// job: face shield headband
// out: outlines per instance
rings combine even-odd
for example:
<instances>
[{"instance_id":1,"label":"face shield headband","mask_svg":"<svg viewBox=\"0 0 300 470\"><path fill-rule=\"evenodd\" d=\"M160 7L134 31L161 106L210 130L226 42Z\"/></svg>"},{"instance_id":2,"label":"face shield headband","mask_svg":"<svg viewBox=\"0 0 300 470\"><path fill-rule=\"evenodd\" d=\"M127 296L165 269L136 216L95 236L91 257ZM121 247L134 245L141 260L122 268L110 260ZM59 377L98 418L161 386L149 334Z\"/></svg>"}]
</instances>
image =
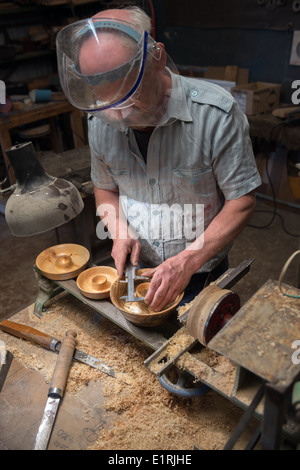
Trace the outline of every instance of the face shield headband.
<instances>
[{"instance_id":1,"label":"face shield headband","mask_svg":"<svg viewBox=\"0 0 300 470\"><path fill-rule=\"evenodd\" d=\"M64 92L71 103L76 107L86 112L101 111L120 106L132 97L138 88L143 77L150 38L146 30L142 36L130 26L124 22L107 19L99 19L95 18L78 22L65 28L58 33L57 40L58 69L61 83ZM114 32L131 41L133 49L132 57L124 63L112 70L91 74L82 74L79 60L79 56L82 45L87 41L92 40L97 48L100 43L102 32ZM100 98L106 87L116 84L115 91L110 98Z\"/></svg>"}]
</instances>

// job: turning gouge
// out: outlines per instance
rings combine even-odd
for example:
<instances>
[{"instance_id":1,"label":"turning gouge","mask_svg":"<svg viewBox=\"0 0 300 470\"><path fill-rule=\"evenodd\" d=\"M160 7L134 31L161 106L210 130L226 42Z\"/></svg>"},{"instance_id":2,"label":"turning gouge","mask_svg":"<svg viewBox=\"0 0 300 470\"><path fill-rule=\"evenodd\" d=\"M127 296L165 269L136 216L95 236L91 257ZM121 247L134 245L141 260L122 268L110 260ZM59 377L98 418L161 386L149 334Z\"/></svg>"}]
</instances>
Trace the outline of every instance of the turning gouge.
<instances>
[{"instance_id":1,"label":"turning gouge","mask_svg":"<svg viewBox=\"0 0 300 470\"><path fill-rule=\"evenodd\" d=\"M51 336L33 328L29 326L21 324L7 320L5 320L0 323L0 329L5 332L10 334L30 341L55 352L59 353L61 346L61 341ZM73 359L86 364L99 370L113 377L116 377L116 371L98 359L82 351L75 349Z\"/></svg>"},{"instance_id":2,"label":"turning gouge","mask_svg":"<svg viewBox=\"0 0 300 470\"><path fill-rule=\"evenodd\" d=\"M43 416L35 441L34 450L47 450L48 445L60 402L63 396L76 345L76 339L77 333L72 330L68 330L65 337L62 341L61 345L48 393L48 397Z\"/></svg>"}]
</instances>

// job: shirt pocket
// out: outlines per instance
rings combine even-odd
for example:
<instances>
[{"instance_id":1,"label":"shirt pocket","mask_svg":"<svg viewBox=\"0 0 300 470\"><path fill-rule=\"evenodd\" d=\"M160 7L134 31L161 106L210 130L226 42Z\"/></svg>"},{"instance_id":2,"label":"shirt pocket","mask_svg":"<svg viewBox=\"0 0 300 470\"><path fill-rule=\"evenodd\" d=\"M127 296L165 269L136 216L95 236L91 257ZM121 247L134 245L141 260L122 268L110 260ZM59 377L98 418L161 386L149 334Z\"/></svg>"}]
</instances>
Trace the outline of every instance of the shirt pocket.
<instances>
[{"instance_id":1,"label":"shirt pocket","mask_svg":"<svg viewBox=\"0 0 300 470\"><path fill-rule=\"evenodd\" d=\"M128 193L130 189L132 186L131 171L128 169L123 169L109 168L109 171L113 178L116 185L126 193Z\"/></svg>"},{"instance_id":2,"label":"shirt pocket","mask_svg":"<svg viewBox=\"0 0 300 470\"><path fill-rule=\"evenodd\" d=\"M211 168L205 167L201 167L199 168L176 168L172 170L172 178L175 191L180 195L189 196L190 199L196 199L200 197L203 198L210 197L215 194L216 188L216 182Z\"/></svg>"}]
</instances>

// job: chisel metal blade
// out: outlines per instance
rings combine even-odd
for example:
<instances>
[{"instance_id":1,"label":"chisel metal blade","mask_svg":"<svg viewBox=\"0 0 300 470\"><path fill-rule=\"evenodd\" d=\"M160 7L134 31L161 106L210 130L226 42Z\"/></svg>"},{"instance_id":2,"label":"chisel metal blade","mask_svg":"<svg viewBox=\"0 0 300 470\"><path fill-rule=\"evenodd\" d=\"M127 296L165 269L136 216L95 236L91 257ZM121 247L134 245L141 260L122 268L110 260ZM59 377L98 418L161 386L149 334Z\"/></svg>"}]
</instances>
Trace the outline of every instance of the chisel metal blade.
<instances>
[{"instance_id":1,"label":"chisel metal blade","mask_svg":"<svg viewBox=\"0 0 300 470\"><path fill-rule=\"evenodd\" d=\"M48 397L46 405L44 410L44 414L37 434L35 443L34 450L46 450L50 439L55 420L60 402L61 399L59 398Z\"/></svg>"},{"instance_id":2,"label":"chisel metal blade","mask_svg":"<svg viewBox=\"0 0 300 470\"><path fill-rule=\"evenodd\" d=\"M5 357L3 358L3 362L0 360L0 393L2 389L7 376L13 359L13 355L10 351L6 351L5 349ZM1 359L1 353L0 355L0 359Z\"/></svg>"},{"instance_id":3,"label":"chisel metal blade","mask_svg":"<svg viewBox=\"0 0 300 470\"><path fill-rule=\"evenodd\" d=\"M61 344L61 345L48 393L48 397L44 411L43 417L37 434L33 450L46 450L49 442L56 417L60 402L63 396L66 386L76 344L76 339L77 333L72 330L68 330Z\"/></svg>"},{"instance_id":4,"label":"chisel metal blade","mask_svg":"<svg viewBox=\"0 0 300 470\"><path fill-rule=\"evenodd\" d=\"M114 369L101 361L97 358L90 355L82 351L76 349L75 351L74 358L75 359L80 362L84 363L99 370L104 373L109 375L113 377L116 377L116 373Z\"/></svg>"},{"instance_id":5,"label":"chisel metal blade","mask_svg":"<svg viewBox=\"0 0 300 470\"><path fill-rule=\"evenodd\" d=\"M58 353L61 347L61 341L51 336L33 328L26 325L23 325L9 320L5 320L0 323L0 330L15 336L28 340L53 351ZM74 359L97 369L104 373L109 375L116 378L116 371L109 366L104 363L100 360L82 351L75 349L73 360Z\"/></svg>"}]
</instances>

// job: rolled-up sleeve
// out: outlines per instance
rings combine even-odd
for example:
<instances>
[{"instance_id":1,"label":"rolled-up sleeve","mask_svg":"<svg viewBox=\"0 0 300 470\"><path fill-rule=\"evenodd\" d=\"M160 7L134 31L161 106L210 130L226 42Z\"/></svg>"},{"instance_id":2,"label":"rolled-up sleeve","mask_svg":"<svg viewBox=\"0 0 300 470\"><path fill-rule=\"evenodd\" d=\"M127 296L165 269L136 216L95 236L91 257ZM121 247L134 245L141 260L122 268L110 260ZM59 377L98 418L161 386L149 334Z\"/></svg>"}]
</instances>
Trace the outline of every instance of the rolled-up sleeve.
<instances>
[{"instance_id":1,"label":"rolled-up sleeve","mask_svg":"<svg viewBox=\"0 0 300 470\"><path fill-rule=\"evenodd\" d=\"M97 118L93 118L88 120L89 139L89 143L91 155L91 179L93 183L97 188L110 190L116 188L117 186L109 170L105 161L103 153L103 149L101 143L105 137L105 132L101 131L102 127L98 125Z\"/></svg>"},{"instance_id":2,"label":"rolled-up sleeve","mask_svg":"<svg viewBox=\"0 0 300 470\"><path fill-rule=\"evenodd\" d=\"M224 113L220 114L219 110L215 109L216 117L215 115L212 149L212 165L214 173L220 189L224 195L225 198L229 200L238 198L248 193L258 187L261 183L261 179L257 169L251 141L249 134L249 125L246 116L240 109L236 103L234 103L229 113Z\"/></svg>"}]
</instances>

